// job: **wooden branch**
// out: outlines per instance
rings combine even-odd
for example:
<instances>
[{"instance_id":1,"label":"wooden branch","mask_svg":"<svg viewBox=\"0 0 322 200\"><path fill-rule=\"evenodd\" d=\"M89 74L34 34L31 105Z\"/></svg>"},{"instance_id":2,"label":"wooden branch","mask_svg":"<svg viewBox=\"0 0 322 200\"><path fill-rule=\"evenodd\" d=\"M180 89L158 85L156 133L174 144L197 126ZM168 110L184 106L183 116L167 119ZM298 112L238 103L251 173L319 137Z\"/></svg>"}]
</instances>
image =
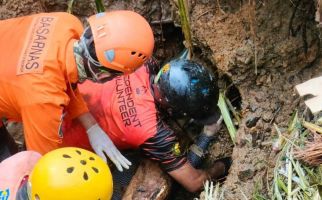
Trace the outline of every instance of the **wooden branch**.
<instances>
[{"instance_id":1,"label":"wooden branch","mask_svg":"<svg viewBox=\"0 0 322 200\"><path fill-rule=\"evenodd\" d=\"M122 200L151 200L149 199L158 200L162 200L166 199L169 194L171 186L171 180L169 176L164 172L160 168L157 163L149 160L144 160L141 164L137 170L125 192L123 196Z\"/></svg>"}]
</instances>

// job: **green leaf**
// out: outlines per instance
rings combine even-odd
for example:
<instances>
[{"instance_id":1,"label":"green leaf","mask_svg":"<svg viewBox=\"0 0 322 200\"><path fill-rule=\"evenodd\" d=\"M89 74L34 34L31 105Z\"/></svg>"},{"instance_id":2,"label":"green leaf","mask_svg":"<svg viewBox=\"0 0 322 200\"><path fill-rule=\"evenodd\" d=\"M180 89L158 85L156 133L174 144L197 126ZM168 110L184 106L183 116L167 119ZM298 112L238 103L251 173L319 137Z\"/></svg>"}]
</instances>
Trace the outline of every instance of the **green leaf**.
<instances>
[{"instance_id":1,"label":"green leaf","mask_svg":"<svg viewBox=\"0 0 322 200\"><path fill-rule=\"evenodd\" d=\"M278 187L282 189L286 194L287 192L287 188L284 182L278 177L277 176L277 181L276 179Z\"/></svg>"},{"instance_id":2,"label":"green leaf","mask_svg":"<svg viewBox=\"0 0 322 200\"><path fill-rule=\"evenodd\" d=\"M103 3L102 0L95 0L96 8L98 13L103 12L105 12L105 8Z\"/></svg>"},{"instance_id":3,"label":"green leaf","mask_svg":"<svg viewBox=\"0 0 322 200\"><path fill-rule=\"evenodd\" d=\"M322 134L322 127L321 127L317 125L303 120L302 124L303 124L304 127L308 129L317 133L318 133Z\"/></svg>"},{"instance_id":4,"label":"green leaf","mask_svg":"<svg viewBox=\"0 0 322 200\"><path fill-rule=\"evenodd\" d=\"M186 0L178 0L179 12L181 22L182 30L183 33L185 38L186 44L185 46L190 50L190 53L192 53L192 46L191 31L189 21L189 14L187 6L187 4Z\"/></svg>"},{"instance_id":5,"label":"green leaf","mask_svg":"<svg viewBox=\"0 0 322 200\"><path fill-rule=\"evenodd\" d=\"M234 144L235 144L236 140L236 133L237 131L233 123L227 106L226 103L224 95L221 93L219 94L218 107L219 107L223 118L226 126L230 135L231 138Z\"/></svg>"},{"instance_id":6,"label":"green leaf","mask_svg":"<svg viewBox=\"0 0 322 200\"><path fill-rule=\"evenodd\" d=\"M298 113L296 110L292 115L291 119L288 125L288 133L291 133L296 127L299 123L298 117Z\"/></svg>"}]
</instances>

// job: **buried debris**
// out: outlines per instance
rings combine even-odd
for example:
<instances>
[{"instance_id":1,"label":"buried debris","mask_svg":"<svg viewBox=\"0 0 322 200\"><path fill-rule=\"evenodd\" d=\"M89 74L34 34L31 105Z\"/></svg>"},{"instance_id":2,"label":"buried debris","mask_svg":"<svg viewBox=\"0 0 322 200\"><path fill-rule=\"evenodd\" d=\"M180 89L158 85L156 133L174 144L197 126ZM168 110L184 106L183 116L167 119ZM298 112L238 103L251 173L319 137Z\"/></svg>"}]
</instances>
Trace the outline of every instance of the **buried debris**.
<instances>
[{"instance_id":1,"label":"buried debris","mask_svg":"<svg viewBox=\"0 0 322 200\"><path fill-rule=\"evenodd\" d=\"M169 194L171 186L171 181L170 177L161 170L157 163L149 160L144 160L140 165L132 179L123 196L122 200L137 200L146 199L161 200L165 199Z\"/></svg>"}]
</instances>

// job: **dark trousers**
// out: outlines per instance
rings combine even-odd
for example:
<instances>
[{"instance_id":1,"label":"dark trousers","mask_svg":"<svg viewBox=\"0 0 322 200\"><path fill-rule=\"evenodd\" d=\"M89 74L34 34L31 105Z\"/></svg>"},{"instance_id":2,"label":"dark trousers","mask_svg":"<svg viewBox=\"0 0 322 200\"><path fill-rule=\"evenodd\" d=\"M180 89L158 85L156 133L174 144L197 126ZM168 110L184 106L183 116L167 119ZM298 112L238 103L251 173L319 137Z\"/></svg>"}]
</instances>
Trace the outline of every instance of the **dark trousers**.
<instances>
[{"instance_id":1,"label":"dark trousers","mask_svg":"<svg viewBox=\"0 0 322 200\"><path fill-rule=\"evenodd\" d=\"M18 152L18 147L15 141L11 135L10 135L5 126L6 125L2 125L0 128L0 162L1 162L5 159Z\"/></svg>"}]
</instances>

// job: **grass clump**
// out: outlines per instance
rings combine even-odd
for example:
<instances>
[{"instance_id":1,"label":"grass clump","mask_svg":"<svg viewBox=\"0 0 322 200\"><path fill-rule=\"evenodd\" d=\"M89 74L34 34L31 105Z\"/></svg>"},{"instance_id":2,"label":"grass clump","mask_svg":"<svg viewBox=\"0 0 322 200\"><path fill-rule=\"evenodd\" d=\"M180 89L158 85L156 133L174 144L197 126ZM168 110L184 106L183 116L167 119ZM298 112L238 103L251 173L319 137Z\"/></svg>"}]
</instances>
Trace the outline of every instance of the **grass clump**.
<instances>
[{"instance_id":1,"label":"grass clump","mask_svg":"<svg viewBox=\"0 0 322 200\"><path fill-rule=\"evenodd\" d=\"M302 153L306 146L308 140L312 135L311 128L316 126L307 126L307 122L299 120L297 112L295 113L292 118L285 135L279 133L279 137L283 139L281 150L278 154L274 171L274 175L272 187L273 194L272 199L283 200L285 199L290 200L320 200L319 187L321 184L322 178L321 167L310 166L299 160Z\"/></svg>"}]
</instances>

